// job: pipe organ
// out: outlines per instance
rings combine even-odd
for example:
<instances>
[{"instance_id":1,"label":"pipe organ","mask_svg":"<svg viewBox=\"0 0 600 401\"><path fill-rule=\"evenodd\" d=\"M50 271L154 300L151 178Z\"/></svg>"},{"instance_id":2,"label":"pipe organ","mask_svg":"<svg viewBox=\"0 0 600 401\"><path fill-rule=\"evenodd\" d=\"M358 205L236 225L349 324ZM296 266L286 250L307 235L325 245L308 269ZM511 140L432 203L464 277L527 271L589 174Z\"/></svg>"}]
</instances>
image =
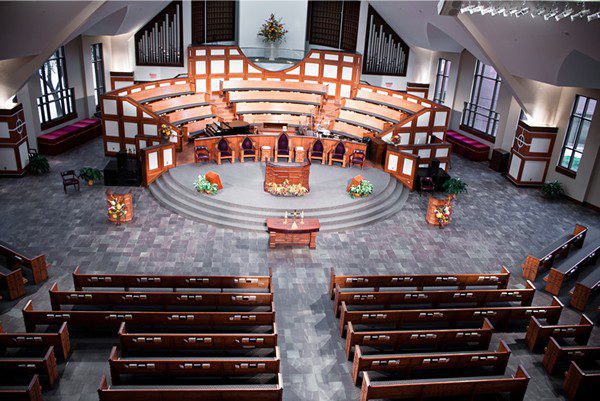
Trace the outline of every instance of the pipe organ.
<instances>
[{"instance_id":1,"label":"pipe organ","mask_svg":"<svg viewBox=\"0 0 600 401\"><path fill-rule=\"evenodd\" d=\"M142 65L175 66L183 66L182 7L182 1L173 1L147 24L135 34L136 58L136 65Z\"/></svg>"}]
</instances>

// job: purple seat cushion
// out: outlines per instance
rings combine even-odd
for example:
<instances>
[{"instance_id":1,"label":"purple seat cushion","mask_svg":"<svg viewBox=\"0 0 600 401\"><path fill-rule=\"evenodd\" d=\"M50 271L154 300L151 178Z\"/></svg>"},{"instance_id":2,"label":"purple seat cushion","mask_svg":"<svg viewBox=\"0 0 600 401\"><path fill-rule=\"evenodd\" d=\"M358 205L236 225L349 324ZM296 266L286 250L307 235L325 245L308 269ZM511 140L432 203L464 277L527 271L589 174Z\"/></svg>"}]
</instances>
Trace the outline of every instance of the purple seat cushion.
<instances>
[{"instance_id":1,"label":"purple seat cushion","mask_svg":"<svg viewBox=\"0 0 600 401\"><path fill-rule=\"evenodd\" d=\"M454 131L448 130L446 134L448 138L452 138L455 141L469 146L474 149L481 150L489 150L490 147L476 140L472 139Z\"/></svg>"}]
</instances>

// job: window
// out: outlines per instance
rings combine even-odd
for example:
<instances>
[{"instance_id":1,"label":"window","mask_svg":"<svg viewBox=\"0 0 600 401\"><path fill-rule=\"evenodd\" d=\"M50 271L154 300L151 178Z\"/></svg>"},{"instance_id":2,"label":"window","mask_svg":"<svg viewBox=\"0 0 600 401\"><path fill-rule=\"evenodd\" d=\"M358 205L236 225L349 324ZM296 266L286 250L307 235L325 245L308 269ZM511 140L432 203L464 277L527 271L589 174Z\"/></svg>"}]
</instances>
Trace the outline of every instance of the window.
<instances>
[{"instance_id":1,"label":"window","mask_svg":"<svg viewBox=\"0 0 600 401\"><path fill-rule=\"evenodd\" d=\"M501 78L497 73L493 67L486 65L478 60L476 66L471 94L470 101L465 103L462 119L461 127L466 130L485 139L493 141L498 129L498 114L496 111L498 96L501 82Z\"/></svg>"},{"instance_id":2,"label":"window","mask_svg":"<svg viewBox=\"0 0 600 401\"><path fill-rule=\"evenodd\" d=\"M360 1L309 1L308 5L306 38L309 44L319 45L331 47L353 52L356 51L360 9Z\"/></svg>"},{"instance_id":3,"label":"window","mask_svg":"<svg viewBox=\"0 0 600 401\"><path fill-rule=\"evenodd\" d=\"M571 115L559 162L559 166L573 173L577 172L580 162L597 102L595 99L588 98L579 94L576 98Z\"/></svg>"},{"instance_id":4,"label":"window","mask_svg":"<svg viewBox=\"0 0 600 401\"><path fill-rule=\"evenodd\" d=\"M448 80L450 71L451 63L450 61L442 58L440 58L438 62L438 66L437 70L436 81L434 96L434 102L439 103L444 103L445 99Z\"/></svg>"},{"instance_id":5,"label":"window","mask_svg":"<svg viewBox=\"0 0 600 401\"><path fill-rule=\"evenodd\" d=\"M73 118L76 116L74 108L74 93L73 88L69 88L65 63L64 48L60 47L42 66L39 70L39 74L42 96L38 97L37 101L42 130Z\"/></svg>"},{"instance_id":6,"label":"window","mask_svg":"<svg viewBox=\"0 0 600 401\"><path fill-rule=\"evenodd\" d=\"M97 107L99 105L99 101L100 95L105 94L105 79L104 74L103 51L101 43L91 44L91 58L93 75L94 85L94 89L95 103Z\"/></svg>"}]
</instances>

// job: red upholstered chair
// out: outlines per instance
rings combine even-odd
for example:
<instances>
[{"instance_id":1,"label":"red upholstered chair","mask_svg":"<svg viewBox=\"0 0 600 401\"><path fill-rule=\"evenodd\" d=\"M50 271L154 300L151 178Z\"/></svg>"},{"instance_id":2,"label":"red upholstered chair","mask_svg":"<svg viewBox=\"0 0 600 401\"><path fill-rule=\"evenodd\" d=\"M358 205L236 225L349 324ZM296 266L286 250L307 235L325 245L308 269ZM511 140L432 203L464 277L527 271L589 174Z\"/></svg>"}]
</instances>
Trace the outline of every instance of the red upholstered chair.
<instances>
[{"instance_id":1,"label":"red upholstered chair","mask_svg":"<svg viewBox=\"0 0 600 401\"><path fill-rule=\"evenodd\" d=\"M283 132L278 138L276 146L274 156L276 162L279 157L288 157L288 162L292 162L292 153L289 147L289 140L288 136Z\"/></svg>"},{"instance_id":2,"label":"red upholstered chair","mask_svg":"<svg viewBox=\"0 0 600 401\"><path fill-rule=\"evenodd\" d=\"M224 138L221 138L216 145L217 157L217 164L220 165L223 160L229 159L233 165L235 162L235 151L231 147L228 140Z\"/></svg>"},{"instance_id":3,"label":"red upholstered chair","mask_svg":"<svg viewBox=\"0 0 600 401\"><path fill-rule=\"evenodd\" d=\"M435 185L434 181L432 177L427 176L425 177L420 177L419 180L419 195L423 192L433 192L435 189Z\"/></svg>"},{"instance_id":4,"label":"red upholstered chair","mask_svg":"<svg viewBox=\"0 0 600 401\"><path fill-rule=\"evenodd\" d=\"M240 162L243 163L245 158L253 158L256 163L259 155L255 143L250 137L246 136L240 144Z\"/></svg>"},{"instance_id":5,"label":"red upholstered chair","mask_svg":"<svg viewBox=\"0 0 600 401\"><path fill-rule=\"evenodd\" d=\"M78 178L74 170L68 170L60 173L62 178L64 192L67 193L67 188L68 186L72 186L77 189L78 192L80 189L80 183Z\"/></svg>"},{"instance_id":6,"label":"red upholstered chair","mask_svg":"<svg viewBox=\"0 0 600 401\"><path fill-rule=\"evenodd\" d=\"M210 163L210 153L209 149L205 146L196 146L195 149L195 163L199 163L203 162Z\"/></svg>"},{"instance_id":7,"label":"red upholstered chair","mask_svg":"<svg viewBox=\"0 0 600 401\"><path fill-rule=\"evenodd\" d=\"M342 164L342 168L346 166L346 150L345 146L342 142L338 142L338 143L329 153L329 165L332 165L333 162L339 162Z\"/></svg>"},{"instance_id":8,"label":"red upholstered chair","mask_svg":"<svg viewBox=\"0 0 600 401\"><path fill-rule=\"evenodd\" d=\"M352 152L349 157L349 162L350 166L359 165L360 165L362 171L364 164L366 160L366 155L364 151L363 150L359 150L357 149Z\"/></svg>"},{"instance_id":9,"label":"red upholstered chair","mask_svg":"<svg viewBox=\"0 0 600 401\"><path fill-rule=\"evenodd\" d=\"M310 149L309 150L308 157L310 161L314 160L312 159L321 160L321 164L325 164L326 158L326 156L324 146L321 140L317 139L318 140L314 141Z\"/></svg>"}]
</instances>

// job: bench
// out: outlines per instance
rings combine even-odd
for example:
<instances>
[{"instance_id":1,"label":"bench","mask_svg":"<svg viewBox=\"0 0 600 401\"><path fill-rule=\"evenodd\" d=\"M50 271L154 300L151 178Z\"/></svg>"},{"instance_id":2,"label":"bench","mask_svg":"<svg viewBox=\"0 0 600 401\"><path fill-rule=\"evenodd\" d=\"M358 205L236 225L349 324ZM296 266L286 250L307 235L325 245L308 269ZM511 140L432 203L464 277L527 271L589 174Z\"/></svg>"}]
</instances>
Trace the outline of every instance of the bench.
<instances>
[{"instance_id":1,"label":"bench","mask_svg":"<svg viewBox=\"0 0 600 401\"><path fill-rule=\"evenodd\" d=\"M582 315L579 324L563 325L542 325L536 317L532 317L525 336L525 341L530 351L533 352L542 346L546 346L551 337L563 339L568 338L573 338L579 344L587 344L592 332L594 324L586 315Z\"/></svg>"},{"instance_id":2,"label":"bench","mask_svg":"<svg viewBox=\"0 0 600 401\"><path fill-rule=\"evenodd\" d=\"M403 98L375 92L367 91L369 90L359 89L354 99L363 101L392 108L411 114L417 113L425 108L425 107L416 103L410 102Z\"/></svg>"},{"instance_id":3,"label":"bench","mask_svg":"<svg viewBox=\"0 0 600 401\"><path fill-rule=\"evenodd\" d=\"M139 103L147 103L172 97L176 97L196 94L191 88L189 84L173 84L175 85L161 86L155 88L142 90L128 95L129 98Z\"/></svg>"},{"instance_id":4,"label":"bench","mask_svg":"<svg viewBox=\"0 0 600 401\"><path fill-rule=\"evenodd\" d=\"M218 118L208 118L196 121L185 124L182 128L182 132L184 137L189 141L196 137L201 135L204 130L206 130L207 126L219 121ZM205 131L206 136L210 136L206 133Z\"/></svg>"},{"instance_id":5,"label":"bench","mask_svg":"<svg viewBox=\"0 0 600 401\"><path fill-rule=\"evenodd\" d=\"M595 366L589 371L581 366L575 361L571 361L571 363L565 377L563 388L569 401L597 400L598 396L597 391L600 384L600 373L597 366Z\"/></svg>"},{"instance_id":6,"label":"bench","mask_svg":"<svg viewBox=\"0 0 600 401\"><path fill-rule=\"evenodd\" d=\"M78 266L73 273L73 279L75 290L80 291L84 288L123 288L127 291L131 288L169 288L174 290L179 288L228 289L253 289L271 292L271 275L267 276L209 276L211 275L197 276L157 275L145 274L82 274Z\"/></svg>"},{"instance_id":7,"label":"bench","mask_svg":"<svg viewBox=\"0 0 600 401\"><path fill-rule=\"evenodd\" d=\"M581 311L583 311L588 303L588 301L593 292L594 292L600 288L600 268L596 267L593 272L581 281L577 282L575 286L570 293L571 297L570 304L575 308Z\"/></svg>"},{"instance_id":8,"label":"bench","mask_svg":"<svg viewBox=\"0 0 600 401\"><path fill-rule=\"evenodd\" d=\"M379 105L360 100L344 98L342 99L341 108L346 110L369 115L396 125L405 115L397 110L381 105Z\"/></svg>"},{"instance_id":9,"label":"bench","mask_svg":"<svg viewBox=\"0 0 600 401\"><path fill-rule=\"evenodd\" d=\"M341 305L341 315L339 325L340 336L344 336L346 323L351 322L356 325L392 325L398 328L404 325L411 324L436 323L443 322L451 323L462 322L470 322L480 320L485 317L497 324L504 326L510 321L528 319L532 316L543 318L550 324L554 324L558 322L563 306L558 298L554 297L550 306L526 306L459 308L445 309L426 309L390 310L386 309L349 311L345 301Z\"/></svg>"},{"instance_id":10,"label":"bench","mask_svg":"<svg viewBox=\"0 0 600 401\"><path fill-rule=\"evenodd\" d=\"M467 397L471 399L480 395L494 395L500 393L509 393L511 401L518 401L523 400L530 377L520 364L514 376L501 376L481 377L424 379L418 380L388 381L372 381L368 372L365 372L359 401L365 401L373 399L423 399L447 397Z\"/></svg>"},{"instance_id":11,"label":"bench","mask_svg":"<svg viewBox=\"0 0 600 401\"><path fill-rule=\"evenodd\" d=\"M452 152L463 156L474 161L486 161L488 158L490 147L476 140L451 130L446 130L446 141L452 144Z\"/></svg>"},{"instance_id":12,"label":"bench","mask_svg":"<svg viewBox=\"0 0 600 401\"><path fill-rule=\"evenodd\" d=\"M570 254L568 258L560 261L554 264L549 273L544 279L546 282L545 290L554 295L558 295L564 283L570 278L581 272L586 267L594 264L600 256L600 238L595 241L587 244L581 248Z\"/></svg>"},{"instance_id":13,"label":"bench","mask_svg":"<svg viewBox=\"0 0 600 401\"><path fill-rule=\"evenodd\" d=\"M0 255L3 255L9 263L9 268L18 267L24 268L32 272L34 284L38 284L48 279L48 274L47 270L49 266L46 262L45 255L40 255L33 257L29 257L20 252L10 245L0 240Z\"/></svg>"},{"instance_id":14,"label":"bench","mask_svg":"<svg viewBox=\"0 0 600 401\"><path fill-rule=\"evenodd\" d=\"M10 378L6 377L0 381L0 399L12 401L42 401L42 391L38 375L36 374L25 383L18 383L23 380L16 381L11 376Z\"/></svg>"},{"instance_id":15,"label":"bench","mask_svg":"<svg viewBox=\"0 0 600 401\"><path fill-rule=\"evenodd\" d=\"M269 293L211 292L165 292L149 291L139 292L117 291L108 292L104 291L59 291L58 286L55 282L49 291L51 305L53 310L61 310L61 305L80 305L97 306L101 305L113 307L118 305L137 306L154 306L200 307L216 309L237 307L239 309L243 307L247 309L265 306L270 308L273 302L273 294Z\"/></svg>"},{"instance_id":16,"label":"bench","mask_svg":"<svg viewBox=\"0 0 600 401\"><path fill-rule=\"evenodd\" d=\"M84 119L68 125L37 137L38 148L39 154L52 155L56 155L60 154L102 134L102 128L100 120L94 119Z\"/></svg>"},{"instance_id":17,"label":"bench","mask_svg":"<svg viewBox=\"0 0 600 401\"><path fill-rule=\"evenodd\" d=\"M21 269L11 270L1 265L0 266L0 286L7 291L9 301L20 297L25 295L26 292L25 287L25 281L23 277Z\"/></svg>"},{"instance_id":18,"label":"bench","mask_svg":"<svg viewBox=\"0 0 600 401\"><path fill-rule=\"evenodd\" d=\"M122 323L118 332L121 349L124 355L136 350L160 350L167 351L186 350L190 351L199 350L232 350L266 348L274 348L277 344L277 331L276 324L273 323L272 328L269 332L261 333L252 332L248 333L218 333L193 331L181 332L171 332L167 333L161 332L138 331L132 332L127 331L126 323Z\"/></svg>"},{"instance_id":19,"label":"bench","mask_svg":"<svg viewBox=\"0 0 600 401\"><path fill-rule=\"evenodd\" d=\"M212 385L205 386L201 385L163 385L154 387L148 386L109 386L106 378L103 374L98 391L99 401L145 401L149 400L174 401L282 401L282 381L281 374L278 374L275 383L271 384L250 385L246 384L238 385L222 385L218 386Z\"/></svg>"},{"instance_id":20,"label":"bench","mask_svg":"<svg viewBox=\"0 0 600 401\"><path fill-rule=\"evenodd\" d=\"M351 374L355 385L360 385L360 373L367 371L384 372L409 377L413 377L426 371L454 370L464 376L464 370L471 371L475 369L488 368L495 374L504 374L512 350L501 339L497 351L448 352L444 353L390 354L363 355L361 347L356 344Z\"/></svg>"},{"instance_id":21,"label":"bench","mask_svg":"<svg viewBox=\"0 0 600 401\"><path fill-rule=\"evenodd\" d=\"M63 360L67 359L70 352L70 339L66 321L60 327L56 333L31 333L27 332L23 333L19 332L4 332L0 324L0 350L12 347L35 348L41 348L46 349L51 346L53 347L58 354Z\"/></svg>"},{"instance_id":22,"label":"bench","mask_svg":"<svg viewBox=\"0 0 600 401\"><path fill-rule=\"evenodd\" d=\"M363 291L342 291L338 284L335 292L334 301L334 310L336 317L339 316L339 308L341 301L346 302L346 305L384 305L387 310L390 305L409 304L429 304L436 308L441 304L473 304L480 306L492 303L507 302L520 302L521 306L527 306L531 305L535 294L535 287L528 279L525 289L486 289L464 290L438 290L406 291L381 292L371 291L367 292Z\"/></svg>"},{"instance_id":23,"label":"bench","mask_svg":"<svg viewBox=\"0 0 600 401\"><path fill-rule=\"evenodd\" d=\"M209 104L209 96L205 93L204 93L175 97L157 101L148 105L148 108L153 112L157 114L162 114L172 112L177 110L210 105Z\"/></svg>"},{"instance_id":24,"label":"bench","mask_svg":"<svg viewBox=\"0 0 600 401\"><path fill-rule=\"evenodd\" d=\"M345 349L346 358L350 359L351 353L356 345L381 349L389 349L394 351L409 349L445 350L454 348L463 349L488 349L494 328L488 319L484 318L480 328L454 329L397 330L381 331L357 331L351 322L348 323L348 328Z\"/></svg>"},{"instance_id":25,"label":"bench","mask_svg":"<svg viewBox=\"0 0 600 401\"><path fill-rule=\"evenodd\" d=\"M250 103L251 102L281 102L312 105L320 107L323 103L323 97L317 94L296 92L278 91L227 91L225 94L225 100L229 105L240 102Z\"/></svg>"},{"instance_id":26,"label":"bench","mask_svg":"<svg viewBox=\"0 0 600 401\"><path fill-rule=\"evenodd\" d=\"M309 117L302 115L278 114L242 114L242 120L249 123L254 125L263 124L279 124L288 126L292 126L296 127L305 126L309 124Z\"/></svg>"},{"instance_id":27,"label":"bench","mask_svg":"<svg viewBox=\"0 0 600 401\"><path fill-rule=\"evenodd\" d=\"M274 351L274 357L228 357L224 358L214 357L121 357L117 356L117 347L112 348L109 358L109 365L112 383L117 384L121 383L121 375L131 375L181 377L187 376L200 377L209 377L213 376L226 377L245 375L274 374L279 373L280 361L280 354L279 347L275 346Z\"/></svg>"},{"instance_id":28,"label":"bench","mask_svg":"<svg viewBox=\"0 0 600 401\"><path fill-rule=\"evenodd\" d=\"M203 106L188 108L163 115L172 125L177 126L191 122L205 119L209 118L213 118L217 117L216 114L215 107L210 105L206 106Z\"/></svg>"},{"instance_id":29,"label":"bench","mask_svg":"<svg viewBox=\"0 0 600 401\"><path fill-rule=\"evenodd\" d=\"M237 91L281 91L307 93L317 94L325 97L327 93L327 85L323 84L303 82L281 81L255 80L225 80L220 82L222 92Z\"/></svg>"},{"instance_id":30,"label":"bench","mask_svg":"<svg viewBox=\"0 0 600 401\"><path fill-rule=\"evenodd\" d=\"M334 134L352 138L357 139L362 139L368 137L372 135L371 131L365 129L354 125L339 121L331 121L329 128L330 132Z\"/></svg>"},{"instance_id":31,"label":"bench","mask_svg":"<svg viewBox=\"0 0 600 401\"><path fill-rule=\"evenodd\" d=\"M58 371L56 359L54 352L54 347L50 345L42 357L10 357L0 356L0 373L20 376L37 375L43 376L50 388L54 387L54 383L58 378Z\"/></svg>"},{"instance_id":32,"label":"bench","mask_svg":"<svg viewBox=\"0 0 600 401\"><path fill-rule=\"evenodd\" d=\"M482 274L478 273L470 274L409 274L387 275L336 275L332 267L330 271L330 296L333 301L336 284L340 289L351 288L373 288L377 291L381 288L395 288L400 287L411 288L415 288L420 291L425 287L454 287L463 290L468 286L494 286L500 289L506 289L510 278L510 272L503 266L500 273L495 274L491 273Z\"/></svg>"},{"instance_id":33,"label":"bench","mask_svg":"<svg viewBox=\"0 0 600 401\"><path fill-rule=\"evenodd\" d=\"M567 367L570 361L578 361L585 362L598 360L600 357L600 346L581 346L561 345L555 338L550 337L548 344L545 349L544 355L542 363L547 373L550 375L557 371Z\"/></svg>"},{"instance_id":34,"label":"bench","mask_svg":"<svg viewBox=\"0 0 600 401\"><path fill-rule=\"evenodd\" d=\"M316 106L305 104L282 103L272 102L253 102L249 103L243 102L233 103L233 112L239 116L247 114L284 114L309 116L313 117L318 113L318 109Z\"/></svg>"},{"instance_id":35,"label":"bench","mask_svg":"<svg viewBox=\"0 0 600 401\"><path fill-rule=\"evenodd\" d=\"M535 280L539 272L543 269L547 270L551 268L558 257L565 257L572 248L582 248L587 232L587 228L576 223L573 233L567 233L540 251L533 255L528 255L525 261L521 266L523 270L522 277L529 280Z\"/></svg>"},{"instance_id":36,"label":"bench","mask_svg":"<svg viewBox=\"0 0 600 401\"><path fill-rule=\"evenodd\" d=\"M378 133L382 133L392 125L386 121L373 116L360 113L348 110L340 109L337 114L335 121L343 122L345 123L354 125Z\"/></svg>"},{"instance_id":37,"label":"bench","mask_svg":"<svg viewBox=\"0 0 600 401\"><path fill-rule=\"evenodd\" d=\"M67 321L70 327L108 328L119 327L122 322L126 322L132 325L143 326L202 326L206 327L243 326L271 326L275 320L274 305L271 312L151 312L129 311L70 311L34 310L30 299L22 310L25 326L28 331L34 331L37 325L59 325Z\"/></svg>"}]
</instances>

